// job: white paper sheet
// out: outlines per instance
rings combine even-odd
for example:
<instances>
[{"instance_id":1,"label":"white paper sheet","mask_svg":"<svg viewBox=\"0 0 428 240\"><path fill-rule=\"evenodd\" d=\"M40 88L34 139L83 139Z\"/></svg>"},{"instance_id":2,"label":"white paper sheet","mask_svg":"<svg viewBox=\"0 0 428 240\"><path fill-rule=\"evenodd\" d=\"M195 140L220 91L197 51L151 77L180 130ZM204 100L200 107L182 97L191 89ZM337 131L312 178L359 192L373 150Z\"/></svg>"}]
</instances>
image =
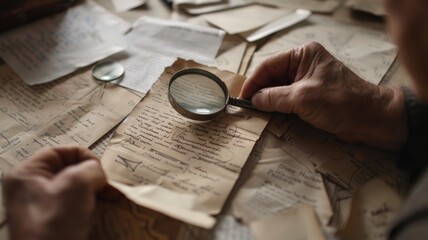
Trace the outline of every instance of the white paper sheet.
<instances>
[{"instance_id":1,"label":"white paper sheet","mask_svg":"<svg viewBox=\"0 0 428 240\"><path fill-rule=\"evenodd\" d=\"M83 67L123 50L126 46L121 34L129 29L124 21L114 16L93 2L86 2L72 8L65 12L49 17L40 20L31 24L10 31L0 36L0 55L5 61L27 84L32 85L49 82L72 72L78 68Z\"/></svg>"},{"instance_id":2,"label":"white paper sheet","mask_svg":"<svg viewBox=\"0 0 428 240\"><path fill-rule=\"evenodd\" d=\"M143 0L110 0L113 6L117 12L124 12L140 6L142 5L147 1Z\"/></svg>"},{"instance_id":3,"label":"white paper sheet","mask_svg":"<svg viewBox=\"0 0 428 240\"><path fill-rule=\"evenodd\" d=\"M206 27L202 27L176 21L164 20L146 17L142 17L135 22L132 30L126 37L130 45L127 51L128 56L123 57L124 55L120 54L112 57L125 66L125 75L119 85L129 88L142 93L146 93L163 72L164 68L169 66L178 58L190 59L204 64L213 65L215 62L215 58L220 47L225 33L221 30Z\"/></svg>"}]
</instances>

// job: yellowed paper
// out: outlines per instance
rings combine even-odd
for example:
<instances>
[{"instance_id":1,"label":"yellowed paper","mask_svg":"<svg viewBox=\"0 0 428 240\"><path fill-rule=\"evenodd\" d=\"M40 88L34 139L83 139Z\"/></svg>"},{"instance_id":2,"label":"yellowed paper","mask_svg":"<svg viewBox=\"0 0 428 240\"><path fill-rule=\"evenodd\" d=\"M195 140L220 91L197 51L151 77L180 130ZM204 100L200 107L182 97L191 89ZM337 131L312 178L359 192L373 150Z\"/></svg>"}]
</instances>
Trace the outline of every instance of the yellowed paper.
<instances>
[{"instance_id":1,"label":"yellowed paper","mask_svg":"<svg viewBox=\"0 0 428 240\"><path fill-rule=\"evenodd\" d=\"M4 65L0 67L0 117L2 121L0 128L2 136L0 140L1 148L0 158L14 165L26 159L36 151L43 147L60 145L75 144L89 147L128 115L141 98L122 88L112 84L108 84L104 87L104 83L96 82L92 77L89 71L52 83L36 86L28 86L15 75L8 66Z\"/></svg>"},{"instance_id":2,"label":"yellowed paper","mask_svg":"<svg viewBox=\"0 0 428 240\"><path fill-rule=\"evenodd\" d=\"M253 55L256 49L257 45L254 43L248 43L243 57L239 68L238 74L248 76L246 73L247 73L247 69L249 65Z\"/></svg>"},{"instance_id":3,"label":"yellowed paper","mask_svg":"<svg viewBox=\"0 0 428 240\"><path fill-rule=\"evenodd\" d=\"M315 41L320 43L332 54L363 79L378 85L394 61L397 53L397 48L390 40L387 34L358 26L335 21L327 18L316 16L311 16L308 20L308 24L291 30L278 33L266 44L261 47L254 55L248 70L247 76L252 73L259 64L267 58L280 52L289 50L295 47Z\"/></svg>"},{"instance_id":4,"label":"yellowed paper","mask_svg":"<svg viewBox=\"0 0 428 240\"><path fill-rule=\"evenodd\" d=\"M262 150L260 159L252 174L245 184L239 191L233 202L233 212L236 217L241 218L244 222L249 223L270 215L283 211L299 203L303 203L313 206L323 226L327 226L332 215L332 210L322 177L319 173L316 173L314 168L309 161L296 159L279 148Z\"/></svg>"},{"instance_id":5,"label":"yellowed paper","mask_svg":"<svg viewBox=\"0 0 428 240\"><path fill-rule=\"evenodd\" d=\"M284 7L294 9L300 8L309 10L313 12L324 13L330 13L337 9L340 5L341 4L341 0L259 0L258 2L265 4L271 4L280 7Z\"/></svg>"},{"instance_id":6,"label":"yellowed paper","mask_svg":"<svg viewBox=\"0 0 428 240\"><path fill-rule=\"evenodd\" d=\"M380 0L348 0L347 4L346 5L352 8L352 9L367 12L378 16L382 16L386 15L386 11L384 7L384 1Z\"/></svg>"},{"instance_id":7,"label":"yellowed paper","mask_svg":"<svg viewBox=\"0 0 428 240\"><path fill-rule=\"evenodd\" d=\"M316 169L331 180L348 190L353 190L357 189L373 178L380 177L391 186L399 192L404 192L407 186L407 176L395 166L395 154L385 152L361 145L348 144L339 140L333 136L325 132L319 130L300 120L295 121L283 137L283 144L282 149L293 157L302 161L310 161L316 165Z\"/></svg>"},{"instance_id":8,"label":"yellowed paper","mask_svg":"<svg viewBox=\"0 0 428 240\"><path fill-rule=\"evenodd\" d=\"M260 5L252 5L244 7L220 12L216 13L207 14L203 16L207 21L216 26L224 30L230 34L240 33L256 29L285 15L289 13L289 11L267 7Z\"/></svg>"},{"instance_id":9,"label":"yellowed paper","mask_svg":"<svg viewBox=\"0 0 428 240\"><path fill-rule=\"evenodd\" d=\"M224 39L218 54L216 58L216 62L215 66L220 69L229 71L237 74L238 71L247 48L247 43L239 37L232 35L226 35Z\"/></svg>"},{"instance_id":10,"label":"yellowed paper","mask_svg":"<svg viewBox=\"0 0 428 240\"><path fill-rule=\"evenodd\" d=\"M254 145L267 123L269 117L263 113L232 107L228 107L228 114L209 122L198 122L187 119L178 114L170 105L167 99L167 84L172 74L181 69L189 67L200 67L210 70L226 83L232 96L236 96L239 92L245 78L228 72L222 72L213 68L206 68L195 63L179 60L172 67L168 68L147 96L136 108L124 123L119 126L105 153L102 158L102 162L110 182L131 199L140 204L185 222L206 228L211 228L216 221L210 216L219 213Z\"/></svg>"},{"instance_id":11,"label":"yellowed paper","mask_svg":"<svg viewBox=\"0 0 428 240\"><path fill-rule=\"evenodd\" d=\"M362 239L367 240L381 240L387 238L387 230L401 205L403 199L393 189L380 179L375 179L369 182L356 192L352 200L352 204L351 211L347 226L338 233L341 239L358 240Z\"/></svg>"},{"instance_id":12,"label":"yellowed paper","mask_svg":"<svg viewBox=\"0 0 428 240\"><path fill-rule=\"evenodd\" d=\"M283 239L292 240L321 240L325 239L313 207L303 204L301 205L297 205L287 211L274 215L263 218L250 224L251 230L255 239L256 240L285 240Z\"/></svg>"}]
</instances>

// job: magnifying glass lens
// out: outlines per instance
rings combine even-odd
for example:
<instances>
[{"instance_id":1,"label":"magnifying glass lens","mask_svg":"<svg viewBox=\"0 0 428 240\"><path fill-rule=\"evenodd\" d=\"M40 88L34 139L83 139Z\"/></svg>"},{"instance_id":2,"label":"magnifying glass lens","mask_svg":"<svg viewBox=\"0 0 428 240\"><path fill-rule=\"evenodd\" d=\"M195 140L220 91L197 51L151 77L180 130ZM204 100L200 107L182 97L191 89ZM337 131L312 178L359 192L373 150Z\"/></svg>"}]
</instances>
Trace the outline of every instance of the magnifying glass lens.
<instances>
[{"instance_id":1,"label":"magnifying glass lens","mask_svg":"<svg viewBox=\"0 0 428 240\"><path fill-rule=\"evenodd\" d=\"M200 74L185 74L177 78L170 84L169 90L171 96L177 104L189 112L200 115L210 115L223 110L226 104L227 97L220 85L208 77Z\"/></svg>"},{"instance_id":2,"label":"magnifying glass lens","mask_svg":"<svg viewBox=\"0 0 428 240\"><path fill-rule=\"evenodd\" d=\"M116 80L122 77L123 76L125 71L123 66L120 64L116 62L108 60L97 63L93 68L92 71L92 76L96 79L98 80L107 82Z\"/></svg>"}]
</instances>

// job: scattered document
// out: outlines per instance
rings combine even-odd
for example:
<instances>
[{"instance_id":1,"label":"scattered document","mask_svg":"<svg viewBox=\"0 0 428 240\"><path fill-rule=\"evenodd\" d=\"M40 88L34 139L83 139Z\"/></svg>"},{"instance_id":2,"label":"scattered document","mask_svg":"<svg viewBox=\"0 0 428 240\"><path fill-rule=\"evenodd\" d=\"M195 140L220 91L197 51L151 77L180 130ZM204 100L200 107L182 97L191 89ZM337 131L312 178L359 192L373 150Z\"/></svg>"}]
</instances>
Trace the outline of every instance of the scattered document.
<instances>
[{"instance_id":1,"label":"scattered document","mask_svg":"<svg viewBox=\"0 0 428 240\"><path fill-rule=\"evenodd\" d=\"M124 12L132 9L143 5L146 1L147 0L111 0L111 2L114 8L117 12Z\"/></svg>"},{"instance_id":2,"label":"scattered document","mask_svg":"<svg viewBox=\"0 0 428 240\"><path fill-rule=\"evenodd\" d=\"M264 6L260 5L251 5L245 7L214 13L203 15L203 18L210 23L224 30L229 34L233 34L245 32L256 29L265 25L289 13L289 11L282 9L278 9Z\"/></svg>"},{"instance_id":3,"label":"scattered document","mask_svg":"<svg viewBox=\"0 0 428 240\"><path fill-rule=\"evenodd\" d=\"M327 50L363 79L378 85L396 58L397 52L397 48L390 40L387 34L380 32L357 26L339 22L322 17L313 16L308 20L310 24L276 34L273 39L263 46L254 55L250 67L246 74L251 74L260 63L267 58L281 51L286 51L298 46L314 41L321 43Z\"/></svg>"},{"instance_id":4,"label":"scattered document","mask_svg":"<svg viewBox=\"0 0 428 240\"><path fill-rule=\"evenodd\" d=\"M63 13L48 17L2 34L0 37L0 56L27 84L32 85L45 83L66 75L81 67L83 67L114 54L125 49L126 44L123 40L122 33L130 29L124 29L125 25L123 21L108 12L93 2L89 1L73 7Z\"/></svg>"},{"instance_id":5,"label":"scattered document","mask_svg":"<svg viewBox=\"0 0 428 240\"><path fill-rule=\"evenodd\" d=\"M167 88L170 77L178 70L189 67L201 67L212 72L225 82L232 96L237 96L245 78L228 72L205 67L188 61L178 60L173 66L168 68L144 99L135 109L124 123L119 126L102 158L102 163L110 183L122 192L130 199L139 204L190 224L206 228L212 228L215 222L213 215L219 214L252 149L266 125L269 118L267 114L234 107L228 107L228 113L216 120L205 122L197 122L187 119L176 112L171 106L167 99Z\"/></svg>"},{"instance_id":6,"label":"scattered document","mask_svg":"<svg viewBox=\"0 0 428 240\"><path fill-rule=\"evenodd\" d=\"M249 42L254 42L272 34L279 31L292 26L298 23L307 19L311 15L310 11L302 9L298 9L292 12L291 12L285 16L274 21L256 30L239 34L242 36Z\"/></svg>"},{"instance_id":7,"label":"scattered document","mask_svg":"<svg viewBox=\"0 0 428 240\"><path fill-rule=\"evenodd\" d=\"M251 0L230 0L228 1L221 1L215 4L201 5L197 5L179 4L178 7L187 13L193 15L197 15L204 14L221 11L246 6L255 3Z\"/></svg>"},{"instance_id":8,"label":"scattered document","mask_svg":"<svg viewBox=\"0 0 428 240\"><path fill-rule=\"evenodd\" d=\"M378 0L348 0L347 4L346 5L352 8L352 9L366 12L379 16L384 16L386 15L386 11L384 5L384 1Z\"/></svg>"},{"instance_id":9,"label":"scattered document","mask_svg":"<svg viewBox=\"0 0 428 240\"><path fill-rule=\"evenodd\" d=\"M316 166L316 170L326 176L337 184L346 189L354 191L370 180L377 177L381 178L398 192L403 193L407 187L407 178L405 174L395 166L395 154L382 151L362 145L355 145L346 143L327 133L319 130L300 120L294 122L282 138L283 142L282 149L293 157L302 161L310 161Z\"/></svg>"},{"instance_id":10,"label":"scattered document","mask_svg":"<svg viewBox=\"0 0 428 240\"><path fill-rule=\"evenodd\" d=\"M231 35L226 35L224 39L218 54L217 58L214 60L217 62L213 65L218 68L222 70L227 70L231 72L237 73L238 72L247 47L247 43L237 36Z\"/></svg>"},{"instance_id":11,"label":"scattered document","mask_svg":"<svg viewBox=\"0 0 428 240\"><path fill-rule=\"evenodd\" d=\"M250 224L251 230L255 239L256 240L285 240L283 239L292 240L325 240L325 238L314 210L310 205L298 204L287 211L275 214L261 219Z\"/></svg>"},{"instance_id":12,"label":"scattered document","mask_svg":"<svg viewBox=\"0 0 428 240\"><path fill-rule=\"evenodd\" d=\"M294 158L285 152L281 148L265 149L261 152L260 160L249 178L239 191L233 202L233 212L236 217L240 218L246 223L250 223L267 216L282 212L291 207L299 203L303 203L313 206L323 226L327 226L333 213L321 174L316 172L311 162Z\"/></svg>"},{"instance_id":13,"label":"scattered document","mask_svg":"<svg viewBox=\"0 0 428 240\"><path fill-rule=\"evenodd\" d=\"M338 232L340 239L354 240L365 239L369 240L388 239L388 230L400 207L402 202L402 197L389 186L380 179L375 179L369 182L356 192L352 199L352 206L347 226Z\"/></svg>"},{"instance_id":14,"label":"scattered document","mask_svg":"<svg viewBox=\"0 0 428 240\"><path fill-rule=\"evenodd\" d=\"M343 0L259 0L258 2L265 4L271 4L280 7L284 7L290 9L305 9L309 10L313 12L322 13L331 13L335 11L340 5L342 1Z\"/></svg>"},{"instance_id":15,"label":"scattered document","mask_svg":"<svg viewBox=\"0 0 428 240\"><path fill-rule=\"evenodd\" d=\"M142 17L135 22L132 30L126 37L129 43L129 48L125 53L121 53L111 58L123 64L126 70L125 77L117 84L144 93L148 92L153 84L161 75L166 67L170 66L177 58L190 59L203 64L213 65L218 51L222 43L223 38L225 34L222 30L212 28L197 26L187 23L146 17Z\"/></svg>"},{"instance_id":16,"label":"scattered document","mask_svg":"<svg viewBox=\"0 0 428 240\"><path fill-rule=\"evenodd\" d=\"M112 84L105 84L93 79L90 70L55 82L36 86L28 86L6 65L1 65L0 70L0 118L3 122L0 126L0 161L5 161L14 166L25 160L42 147L72 144L88 147L94 143L126 117L137 104L142 99L125 89Z\"/></svg>"}]
</instances>

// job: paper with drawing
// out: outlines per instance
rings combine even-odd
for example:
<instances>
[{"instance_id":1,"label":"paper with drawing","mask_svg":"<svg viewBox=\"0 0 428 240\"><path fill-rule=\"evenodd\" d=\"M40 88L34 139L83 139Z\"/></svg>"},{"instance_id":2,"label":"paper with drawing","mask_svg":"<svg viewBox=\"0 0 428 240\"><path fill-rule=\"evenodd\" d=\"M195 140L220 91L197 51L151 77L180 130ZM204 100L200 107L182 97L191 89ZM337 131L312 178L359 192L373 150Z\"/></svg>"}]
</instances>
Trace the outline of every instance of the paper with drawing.
<instances>
[{"instance_id":1,"label":"paper with drawing","mask_svg":"<svg viewBox=\"0 0 428 240\"><path fill-rule=\"evenodd\" d=\"M254 55L248 71L246 75L251 74L260 63L269 56L281 51L286 51L298 46L304 44L314 41L321 43L330 53L343 62L348 67L365 80L375 84L379 83L394 61L397 53L397 47L390 42L389 37L385 33L364 28L357 26L346 24L320 17L312 16L307 25L296 28L276 34L273 39L259 49Z\"/></svg>"},{"instance_id":2,"label":"paper with drawing","mask_svg":"<svg viewBox=\"0 0 428 240\"><path fill-rule=\"evenodd\" d=\"M313 206L323 226L327 226L332 215L332 210L329 198L326 192L323 180L321 174L316 172L311 162L294 158L285 152L280 148L273 148L271 149L264 149L261 153L260 159L252 174L238 193L233 202L233 212L236 217L240 218L246 223L253 222L267 216L282 212L296 204L301 203L307 204Z\"/></svg>"},{"instance_id":3,"label":"paper with drawing","mask_svg":"<svg viewBox=\"0 0 428 240\"><path fill-rule=\"evenodd\" d=\"M168 68L144 99L136 108L129 117L117 130L102 158L102 162L110 182L132 200L142 205L164 213L188 223L207 228L212 227L215 221L211 216L219 213L254 145L268 121L268 115L261 113L229 106L228 113L218 119L208 122L196 122L185 118L174 111L167 99L167 86L169 79L174 72L183 68L200 66L196 63L179 60L172 67ZM232 97L238 95L244 78L229 72L222 72L212 68L208 68L227 84Z\"/></svg>"},{"instance_id":4,"label":"paper with drawing","mask_svg":"<svg viewBox=\"0 0 428 240\"><path fill-rule=\"evenodd\" d=\"M128 115L141 98L124 89L110 83L104 87L102 83L96 81L92 78L90 70L51 83L34 86L28 86L6 65L0 65L0 117L2 121L0 128L0 160L6 161L15 166L30 156L37 150L43 147L70 144L76 144L89 147Z\"/></svg>"},{"instance_id":5,"label":"paper with drawing","mask_svg":"<svg viewBox=\"0 0 428 240\"><path fill-rule=\"evenodd\" d=\"M125 49L126 45L121 35L130 29L130 25L107 11L93 2L89 1L74 7L63 13L42 19L38 21L10 31L5 33L0 36L0 55L5 61L27 84L31 85L45 83L51 81L75 71L77 69L88 65Z\"/></svg>"}]
</instances>

